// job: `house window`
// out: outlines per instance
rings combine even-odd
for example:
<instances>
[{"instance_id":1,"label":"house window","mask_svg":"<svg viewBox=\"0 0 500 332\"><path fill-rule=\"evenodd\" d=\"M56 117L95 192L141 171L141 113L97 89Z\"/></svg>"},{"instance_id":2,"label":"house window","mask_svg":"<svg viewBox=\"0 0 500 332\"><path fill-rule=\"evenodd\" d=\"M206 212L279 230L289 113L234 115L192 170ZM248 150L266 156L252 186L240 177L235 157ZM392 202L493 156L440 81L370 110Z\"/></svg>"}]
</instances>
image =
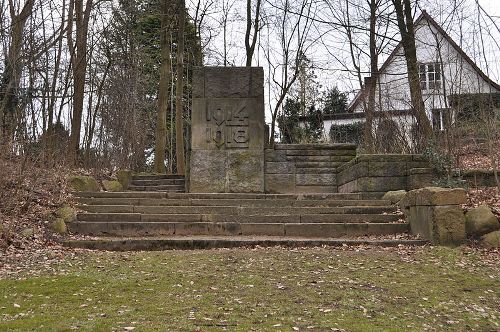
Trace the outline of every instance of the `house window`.
<instances>
[{"instance_id":1,"label":"house window","mask_svg":"<svg viewBox=\"0 0 500 332\"><path fill-rule=\"evenodd\" d=\"M441 65L437 62L429 63L419 64L419 69L420 85L422 90L437 90L441 89L442 76L441 73Z\"/></svg>"},{"instance_id":2,"label":"house window","mask_svg":"<svg viewBox=\"0 0 500 332\"><path fill-rule=\"evenodd\" d=\"M448 109L435 109L433 110L432 111L432 122L434 131L443 131L449 128L451 123L451 111Z\"/></svg>"}]
</instances>

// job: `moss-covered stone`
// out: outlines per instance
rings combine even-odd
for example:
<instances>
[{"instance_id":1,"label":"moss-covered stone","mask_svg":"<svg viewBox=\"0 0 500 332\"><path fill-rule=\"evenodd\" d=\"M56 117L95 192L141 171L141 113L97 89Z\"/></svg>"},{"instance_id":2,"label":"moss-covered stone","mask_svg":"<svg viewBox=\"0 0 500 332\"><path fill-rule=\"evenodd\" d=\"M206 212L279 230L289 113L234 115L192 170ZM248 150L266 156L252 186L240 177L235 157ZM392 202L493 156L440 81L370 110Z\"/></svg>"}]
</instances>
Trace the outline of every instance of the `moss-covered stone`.
<instances>
[{"instance_id":1,"label":"moss-covered stone","mask_svg":"<svg viewBox=\"0 0 500 332\"><path fill-rule=\"evenodd\" d=\"M498 231L491 232L485 235L481 238L481 243L484 247L493 248L499 248L500 246L500 230L496 230Z\"/></svg>"},{"instance_id":2,"label":"moss-covered stone","mask_svg":"<svg viewBox=\"0 0 500 332\"><path fill-rule=\"evenodd\" d=\"M118 172L117 170L116 176L118 180L118 182L122 185L122 189L124 190L128 189L129 186L132 180L133 172L130 170L119 170Z\"/></svg>"},{"instance_id":3,"label":"moss-covered stone","mask_svg":"<svg viewBox=\"0 0 500 332\"><path fill-rule=\"evenodd\" d=\"M71 207L67 206L64 206L55 211L54 215L56 216L56 220L58 218L63 219L64 222L72 222L76 220L77 215L76 210Z\"/></svg>"},{"instance_id":4,"label":"moss-covered stone","mask_svg":"<svg viewBox=\"0 0 500 332\"><path fill-rule=\"evenodd\" d=\"M34 229L32 228L28 228L24 229L21 233L21 236L25 238L29 238L33 236L34 236Z\"/></svg>"},{"instance_id":5,"label":"moss-covered stone","mask_svg":"<svg viewBox=\"0 0 500 332\"><path fill-rule=\"evenodd\" d=\"M89 176L73 176L68 179L68 182L71 188L76 191L89 192L95 192L100 191L100 187L98 183L93 177Z\"/></svg>"},{"instance_id":6,"label":"moss-covered stone","mask_svg":"<svg viewBox=\"0 0 500 332\"><path fill-rule=\"evenodd\" d=\"M485 205L480 206L469 210L466 214L466 230L468 235L477 237L496 230L498 229L500 225L495 215L494 215L489 207Z\"/></svg>"},{"instance_id":7,"label":"moss-covered stone","mask_svg":"<svg viewBox=\"0 0 500 332\"><path fill-rule=\"evenodd\" d=\"M67 233L67 229L65 221L63 218L57 218L50 222L50 229L54 232L59 234L63 234Z\"/></svg>"},{"instance_id":8,"label":"moss-covered stone","mask_svg":"<svg viewBox=\"0 0 500 332\"><path fill-rule=\"evenodd\" d=\"M103 185L105 190L109 192L119 192L124 190L123 186L119 181L115 180L103 180Z\"/></svg>"}]
</instances>

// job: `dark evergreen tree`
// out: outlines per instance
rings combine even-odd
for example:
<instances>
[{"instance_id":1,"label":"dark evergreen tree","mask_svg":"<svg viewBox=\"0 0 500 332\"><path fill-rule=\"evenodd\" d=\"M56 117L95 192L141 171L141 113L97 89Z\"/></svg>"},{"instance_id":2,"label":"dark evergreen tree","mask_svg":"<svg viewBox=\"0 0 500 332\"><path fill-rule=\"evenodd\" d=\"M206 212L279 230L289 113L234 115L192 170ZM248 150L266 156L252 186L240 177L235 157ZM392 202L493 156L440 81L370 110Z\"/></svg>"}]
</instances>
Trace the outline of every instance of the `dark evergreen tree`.
<instances>
[{"instance_id":1,"label":"dark evergreen tree","mask_svg":"<svg viewBox=\"0 0 500 332\"><path fill-rule=\"evenodd\" d=\"M347 112L347 95L343 92L339 91L338 87L333 87L324 92L322 97L323 109L323 114L334 114L343 113Z\"/></svg>"},{"instance_id":2,"label":"dark evergreen tree","mask_svg":"<svg viewBox=\"0 0 500 332\"><path fill-rule=\"evenodd\" d=\"M281 135L281 142L289 144L292 143L297 143L301 141L303 136L303 129L299 125L299 118L301 110L301 103L299 99L287 97L284 104L283 109L282 115L278 119L278 125Z\"/></svg>"}]
</instances>

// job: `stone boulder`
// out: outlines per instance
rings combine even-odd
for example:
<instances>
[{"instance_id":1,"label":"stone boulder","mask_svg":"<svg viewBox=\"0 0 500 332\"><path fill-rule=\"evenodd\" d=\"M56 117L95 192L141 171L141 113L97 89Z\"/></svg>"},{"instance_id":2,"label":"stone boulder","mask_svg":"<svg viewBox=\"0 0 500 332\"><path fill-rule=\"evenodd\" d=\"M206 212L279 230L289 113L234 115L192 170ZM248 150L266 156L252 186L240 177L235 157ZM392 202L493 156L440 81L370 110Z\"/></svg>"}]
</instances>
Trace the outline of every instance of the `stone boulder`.
<instances>
[{"instance_id":1,"label":"stone boulder","mask_svg":"<svg viewBox=\"0 0 500 332\"><path fill-rule=\"evenodd\" d=\"M56 218L50 222L50 229L54 232L62 235L63 234L67 233L67 229L65 221L63 218Z\"/></svg>"},{"instance_id":2,"label":"stone boulder","mask_svg":"<svg viewBox=\"0 0 500 332\"><path fill-rule=\"evenodd\" d=\"M98 183L93 177L89 176L71 176L68 180L69 185L74 191L91 192L95 192L100 191L100 187Z\"/></svg>"},{"instance_id":3,"label":"stone boulder","mask_svg":"<svg viewBox=\"0 0 500 332\"><path fill-rule=\"evenodd\" d=\"M124 190L128 189L129 186L132 180L133 172L130 170L119 170L118 172L117 170L116 176L118 180L122 186L123 191Z\"/></svg>"},{"instance_id":4,"label":"stone boulder","mask_svg":"<svg viewBox=\"0 0 500 332\"><path fill-rule=\"evenodd\" d=\"M387 200L391 202L391 204L395 204L399 202L405 197L406 193L406 191L404 190L398 190L396 191L388 191L387 194L386 192L382 198L383 200Z\"/></svg>"},{"instance_id":5,"label":"stone boulder","mask_svg":"<svg viewBox=\"0 0 500 332\"><path fill-rule=\"evenodd\" d=\"M478 237L487 233L497 230L500 226L498 220L489 207L485 205L480 206L469 210L466 214L466 231L469 236Z\"/></svg>"},{"instance_id":6,"label":"stone boulder","mask_svg":"<svg viewBox=\"0 0 500 332\"><path fill-rule=\"evenodd\" d=\"M481 243L484 247L493 248L499 248L500 246L500 230L499 230L488 233L481 238Z\"/></svg>"},{"instance_id":7,"label":"stone boulder","mask_svg":"<svg viewBox=\"0 0 500 332\"><path fill-rule=\"evenodd\" d=\"M54 215L56 216L56 219L61 219L65 222L72 222L76 220L77 214L76 210L72 208L69 206L65 205L55 211Z\"/></svg>"},{"instance_id":8,"label":"stone boulder","mask_svg":"<svg viewBox=\"0 0 500 332\"><path fill-rule=\"evenodd\" d=\"M124 187L123 186L119 181L115 180L103 180L103 186L106 191L111 192L118 192L123 191Z\"/></svg>"}]
</instances>

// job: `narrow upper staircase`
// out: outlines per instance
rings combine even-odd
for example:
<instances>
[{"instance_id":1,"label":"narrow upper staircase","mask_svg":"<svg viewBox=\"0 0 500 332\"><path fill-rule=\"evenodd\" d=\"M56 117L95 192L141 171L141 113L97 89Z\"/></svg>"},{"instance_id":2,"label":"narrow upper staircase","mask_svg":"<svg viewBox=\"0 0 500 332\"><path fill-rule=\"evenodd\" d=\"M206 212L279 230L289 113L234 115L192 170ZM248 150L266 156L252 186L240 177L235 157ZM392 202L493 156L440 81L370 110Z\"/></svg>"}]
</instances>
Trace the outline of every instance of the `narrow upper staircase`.
<instances>
[{"instance_id":1,"label":"narrow upper staircase","mask_svg":"<svg viewBox=\"0 0 500 332\"><path fill-rule=\"evenodd\" d=\"M161 174L157 175L133 175L131 183L128 189L130 191L154 191L177 192L185 192L185 177L182 175L170 175Z\"/></svg>"},{"instance_id":2,"label":"narrow upper staircase","mask_svg":"<svg viewBox=\"0 0 500 332\"><path fill-rule=\"evenodd\" d=\"M337 245L347 243L372 243L385 245L408 244L420 244L424 242L394 235L408 233L409 226L389 201L365 199L361 193L277 194L207 193L181 193L181 184L163 184L172 179L163 177L152 178L142 176L134 178L133 186L147 191L81 193L77 193L78 206L82 212L78 214L77 220L69 225L70 232L90 237L74 238L64 242L67 246L114 250L155 250L173 248L195 248L226 247L246 245Z\"/></svg>"}]
</instances>

